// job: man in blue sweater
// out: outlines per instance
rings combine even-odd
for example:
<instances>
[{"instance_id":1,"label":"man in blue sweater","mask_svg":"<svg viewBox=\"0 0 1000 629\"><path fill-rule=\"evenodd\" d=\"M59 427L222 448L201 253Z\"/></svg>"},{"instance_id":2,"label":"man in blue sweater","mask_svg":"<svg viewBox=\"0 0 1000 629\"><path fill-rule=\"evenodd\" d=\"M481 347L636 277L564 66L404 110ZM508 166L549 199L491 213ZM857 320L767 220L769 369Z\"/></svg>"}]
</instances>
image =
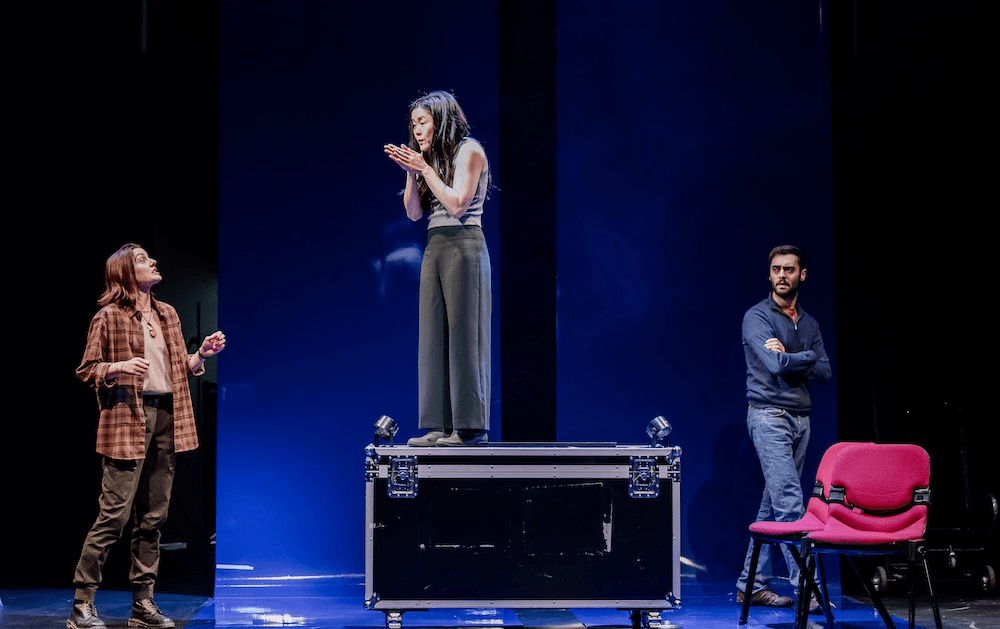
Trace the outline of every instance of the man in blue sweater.
<instances>
[{"instance_id":1,"label":"man in blue sweater","mask_svg":"<svg viewBox=\"0 0 1000 629\"><path fill-rule=\"evenodd\" d=\"M832 372L817 321L802 309L798 301L799 286L807 277L807 262L804 253L796 247L785 245L771 250L769 278L773 289L766 299L750 308L743 317L742 336L747 367L748 429L761 464L765 486L756 520L795 521L804 514L804 505L801 478L810 432L811 399L808 388L809 380L829 380ZM794 600L774 592L768 585L771 575L769 545L765 544L761 550L751 591L751 604L773 607L790 607ZM745 595L753 544L748 547L742 574L737 582L737 603L742 604ZM788 548L782 545L791 583L798 584L798 566Z\"/></svg>"}]
</instances>

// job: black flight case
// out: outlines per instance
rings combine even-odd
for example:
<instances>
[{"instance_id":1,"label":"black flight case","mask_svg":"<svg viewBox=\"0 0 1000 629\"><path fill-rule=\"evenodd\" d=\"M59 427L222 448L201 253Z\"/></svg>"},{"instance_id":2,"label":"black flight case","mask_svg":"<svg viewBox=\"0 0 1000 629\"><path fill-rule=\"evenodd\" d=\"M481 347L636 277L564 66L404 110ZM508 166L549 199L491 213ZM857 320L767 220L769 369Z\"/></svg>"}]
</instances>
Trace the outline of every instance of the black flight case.
<instances>
[{"instance_id":1,"label":"black flight case","mask_svg":"<svg viewBox=\"0 0 1000 629\"><path fill-rule=\"evenodd\" d=\"M629 611L634 627L665 627L661 612L680 605L680 447L586 444L502 444L472 447L419 447L370 445L366 449L365 608L385 612L387 629L401 629L403 612L439 608L608 608Z\"/></svg>"}]
</instances>

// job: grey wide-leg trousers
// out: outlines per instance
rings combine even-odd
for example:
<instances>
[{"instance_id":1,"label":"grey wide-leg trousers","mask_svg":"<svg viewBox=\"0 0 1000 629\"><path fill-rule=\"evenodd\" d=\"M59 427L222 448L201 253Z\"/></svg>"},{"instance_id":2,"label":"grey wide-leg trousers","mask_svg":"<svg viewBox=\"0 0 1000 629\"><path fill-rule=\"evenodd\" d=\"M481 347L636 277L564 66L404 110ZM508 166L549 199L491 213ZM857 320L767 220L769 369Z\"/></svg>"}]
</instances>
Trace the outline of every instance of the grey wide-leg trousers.
<instances>
[{"instance_id":1,"label":"grey wide-leg trousers","mask_svg":"<svg viewBox=\"0 0 1000 629\"><path fill-rule=\"evenodd\" d=\"M418 369L419 391L419 428L427 430L488 430L491 393L491 327L492 303L490 259L482 229L477 226L430 228L422 262L420 280Z\"/></svg>"}]
</instances>

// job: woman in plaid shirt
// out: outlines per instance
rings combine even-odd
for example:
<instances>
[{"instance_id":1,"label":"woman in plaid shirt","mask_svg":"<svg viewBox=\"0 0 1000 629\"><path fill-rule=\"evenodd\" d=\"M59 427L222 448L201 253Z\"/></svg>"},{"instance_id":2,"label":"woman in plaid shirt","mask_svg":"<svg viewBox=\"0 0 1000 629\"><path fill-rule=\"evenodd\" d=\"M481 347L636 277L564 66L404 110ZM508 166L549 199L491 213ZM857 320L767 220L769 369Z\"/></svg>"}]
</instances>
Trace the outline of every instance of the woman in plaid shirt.
<instances>
[{"instance_id":1,"label":"woman in plaid shirt","mask_svg":"<svg viewBox=\"0 0 1000 629\"><path fill-rule=\"evenodd\" d=\"M74 605L66 625L70 629L104 629L93 602L109 549L120 536L130 517L133 521L131 580L134 606L127 625L147 629L174 628L174 622L162 614L153 600L153 590L158 570L160 528L167 515L177 453L195 449L199 445L187 377L204 374L204 361L225 349L225 336L219 331L206 337L195 354L188 354L178 315L172 306L153 298L152 289L162 278L152 257L140 245L125 244L106 261L105 290L98 302L102 307L91 322L85 352L76 375L95 390L100 411L96 451L103 456L102 492L99 501L100 512L85 541L74 577Z\"/></svg>"}]
</instances>

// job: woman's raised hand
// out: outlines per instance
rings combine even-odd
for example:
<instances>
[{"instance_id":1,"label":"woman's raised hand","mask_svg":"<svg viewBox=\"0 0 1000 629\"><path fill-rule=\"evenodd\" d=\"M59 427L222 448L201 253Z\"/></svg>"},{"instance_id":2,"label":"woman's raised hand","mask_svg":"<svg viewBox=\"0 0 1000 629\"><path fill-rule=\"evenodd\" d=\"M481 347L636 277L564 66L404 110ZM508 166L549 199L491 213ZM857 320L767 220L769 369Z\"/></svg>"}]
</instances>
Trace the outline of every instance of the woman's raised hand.
<instances>
[{"instance_id":1,"label":"woman's raised hand","mask_svg":"<svg viewBox=\"0 0 1000 629\"><path fill-rule=\"evenodd\" d=\"M413 150L407 146L402 144L399 145L387 144L384 147L384 151L392 161L393 161L410 174L416 175L422 173L428 166L421 153Z\"/></svg>"}]
</instances>

